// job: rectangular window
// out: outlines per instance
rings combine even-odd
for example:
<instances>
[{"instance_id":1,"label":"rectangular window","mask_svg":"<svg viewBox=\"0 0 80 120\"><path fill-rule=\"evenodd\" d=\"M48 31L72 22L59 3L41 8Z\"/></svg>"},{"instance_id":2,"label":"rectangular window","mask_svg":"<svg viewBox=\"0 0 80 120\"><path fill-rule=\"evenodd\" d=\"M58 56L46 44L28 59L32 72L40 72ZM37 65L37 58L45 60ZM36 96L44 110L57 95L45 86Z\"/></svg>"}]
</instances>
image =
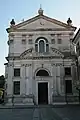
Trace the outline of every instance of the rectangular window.
<instances>
[{"instance_id":1,"label":"rectangular window","mask_svg":"<svg viewBox=\"0 0 80 120\"><path fill-rule=\"evenodd\" d=\"M26 34L22 34L22 37L26 37Z\"/></svg>"},{"instance_id":2,"label":"rectangular window","mask_svg":"<svg viewBox=\"0 0 80 120\"><path fill-rule=\"evenodd\" d=\"M28 42L30 44L32 44L32 39L29 39Z\"/></svg>"},{"instance_id":3,"label":"rectangular window","mask_svg":"<svg viewBox=\"0 0 80 120\"><path fill-rule=\"evenodd\" d=\"M71 76L71 67L66 67L65 70L65 75L67 75Z\"/></svg>"},{"instance_id":4,"label":"rectangular window","mask_svg":"<svg viewBox=\"0 0 80 120\"><path fill-rule=\"evenodd\" d=\"M14 81L13 88L13 93L16 95L20 95L20 81Z\"/></svg>"},{"instance_id":5,"label":"rectangular window","mask_svg":"<svg viewBox=\"0 0 80 120\"><path fill-rule=\"evenodd\" d=\"M66 80L65 83L65 88L66 86L65 90L66 88L66 94L72 93L72 80Z\"/></svg>"},{"instance_id":6,"label":"rectangular window","mask_svg":"<svg viewBox=\"0 0 80 120\"><path fill-rule=\"evenodd\" d=\"M51 44L55 44L55 39L51 39Z\"/></svg>"},{"instance_id":7,"label":"rectangular window","mask_svg":"<svg viewBox=\"0 0 80 120\"><path fill-rule=\"evenodd\" d=\"M58 44L61 44L62 43L62 39L58 39Z\"/></svg>"},{"instance_id":8,"label":"rectangular window","mask_svg":"<svg viewBox=\"0 0 80 120\"><path fill-rule=\"evenodd\" d=\"M32 37L33 35L34 34L29 34L29 37Z\"/></svg>"},{"instance_id":9,"label":"rectangular window","mask_svg":"<svg viewBox=\"0 0 80 120\"><path fill-rule=\"evenodd\" d=\"M22 39L22 44L26 44L26 39Z\"/></svg>"},{"instance_id":10,"label":"rectangular window","mask_svg":"<svg viewBox=\"0 0 80 120\"><path fill-rule=\"evenodd\" d=\"M15 77L19 77L20 75L20 68L14 68L14 75Z\"/></svg>"}]
</instances>

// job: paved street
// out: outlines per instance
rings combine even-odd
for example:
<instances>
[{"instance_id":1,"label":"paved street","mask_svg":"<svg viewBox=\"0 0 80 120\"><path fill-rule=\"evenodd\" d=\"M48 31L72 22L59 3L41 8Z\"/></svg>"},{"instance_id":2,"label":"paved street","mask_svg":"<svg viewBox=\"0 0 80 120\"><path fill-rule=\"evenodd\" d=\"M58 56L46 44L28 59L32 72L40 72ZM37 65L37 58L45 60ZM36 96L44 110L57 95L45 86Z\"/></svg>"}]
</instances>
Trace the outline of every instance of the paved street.
<instances>
[{"instance_id":1,"label":"paved street","mask_svg":"<svg viewBox=\"0 0 80 120\"><path fill-rule=\"evenodd\" d=\"M0 120L80 120L80 106L60 106L62 107L58 106L57 107L51 106L40 106L38 107L28 108L24 108L20 109L22 108L18 109L20 108L16 109L0 109Z\"/></svg>"}]
</instances>

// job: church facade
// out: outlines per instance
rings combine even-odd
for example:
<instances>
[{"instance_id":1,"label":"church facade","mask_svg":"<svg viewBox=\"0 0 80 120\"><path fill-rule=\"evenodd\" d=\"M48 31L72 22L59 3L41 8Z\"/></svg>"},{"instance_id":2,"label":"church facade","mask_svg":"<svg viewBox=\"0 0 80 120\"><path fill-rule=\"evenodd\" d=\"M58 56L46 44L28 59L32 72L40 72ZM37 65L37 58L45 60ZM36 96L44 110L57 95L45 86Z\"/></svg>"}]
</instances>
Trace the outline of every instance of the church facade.
<instances>
[{"instance_id":1,"label":"church facade","mask_svg":"<svg viewBox=\"0 0 80 120\"><path fill-rule=\"evenodd\" d=\"M75 69L75 63L72 58L71 56L71 52L74 52L74 49L72 45L71 41L73 38L76 27L72 26L70 18L68 19L67 23L64 23L57 20L44 15L42 9L40 8L38 12L38 15L28 20L21 22L23 23L15 24L15 23L14 19L12 19L10 27L6 29L8 33L9 37L8 41L9 49L9 53L7 58L6 56L8 63L5 63L5 67L6 87L6 95L8 98L8 103L12 103L14 96L14 99L15 103L21 101L22 104L28 104L26 103L35 104L52 104L53 102L53 97L56 96L65 96L65 94L69 94L70 95L74 94L73 84L74 82L73 77L74 79L73 66Z\"/></svg>"}]
</instances>

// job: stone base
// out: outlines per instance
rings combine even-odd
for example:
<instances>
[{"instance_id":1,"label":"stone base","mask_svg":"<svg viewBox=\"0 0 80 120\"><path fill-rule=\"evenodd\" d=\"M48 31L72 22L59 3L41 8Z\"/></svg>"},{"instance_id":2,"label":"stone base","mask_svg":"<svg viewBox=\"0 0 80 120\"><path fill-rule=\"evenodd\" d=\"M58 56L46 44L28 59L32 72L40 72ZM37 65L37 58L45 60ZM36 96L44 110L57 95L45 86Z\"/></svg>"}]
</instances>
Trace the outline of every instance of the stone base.
<instances>
[{"instance_id":1,"label":"stone base","mask_svg":"<svg viewBox=\"0 0 80 120\"><path fill-rule=\"evenodd\" d=\"M12 106L13 105L12 100L12 98L8 98L8 100L6 104L8 106Z\"/></svg>"},{"instance_id":2,"label":"stone base","mask_svg":"<svg viewBox=\"0 0 80 120\"><path fill-rule=\"evenodd\" d=\"M15 105L34 105L33 98L34 97L28 96L14 96L14 98L8 98L8 100L6 104L6 105L10 106Z\"/></svg>"}]
</instances>

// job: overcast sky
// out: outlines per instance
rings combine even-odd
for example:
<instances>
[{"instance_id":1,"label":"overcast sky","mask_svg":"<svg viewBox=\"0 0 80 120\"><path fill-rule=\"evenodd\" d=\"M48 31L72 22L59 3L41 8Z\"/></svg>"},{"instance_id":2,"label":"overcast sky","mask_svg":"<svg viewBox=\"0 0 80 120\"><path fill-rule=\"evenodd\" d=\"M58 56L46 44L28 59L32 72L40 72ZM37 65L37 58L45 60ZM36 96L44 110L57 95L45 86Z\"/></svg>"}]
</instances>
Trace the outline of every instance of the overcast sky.
<instances>
[{"instance_id":1,"label":"overcast sky","mask_svg":"<svg viewBox=\"0 0 80 120\"><path fill-rule=\"evenodd\" d=\"M80 0L0 0L0 75L4 74L5 70L4 67L4 63L8 61L5 60L5 58L8 54L8 44L7 46L8 35L6 31L6 28L9 27L9 22L10 22L12 18L14 18L16 22L17 23L21 22L23 18L25 20L34 16L37 15L37 12L40 6L41 3L42 5L42 7L44 11L44 14L50 17L52 17L63 22L66 22L69 17L72 19L73 25L79 28L80 26Z\"/></svg>"}]
</instances>

